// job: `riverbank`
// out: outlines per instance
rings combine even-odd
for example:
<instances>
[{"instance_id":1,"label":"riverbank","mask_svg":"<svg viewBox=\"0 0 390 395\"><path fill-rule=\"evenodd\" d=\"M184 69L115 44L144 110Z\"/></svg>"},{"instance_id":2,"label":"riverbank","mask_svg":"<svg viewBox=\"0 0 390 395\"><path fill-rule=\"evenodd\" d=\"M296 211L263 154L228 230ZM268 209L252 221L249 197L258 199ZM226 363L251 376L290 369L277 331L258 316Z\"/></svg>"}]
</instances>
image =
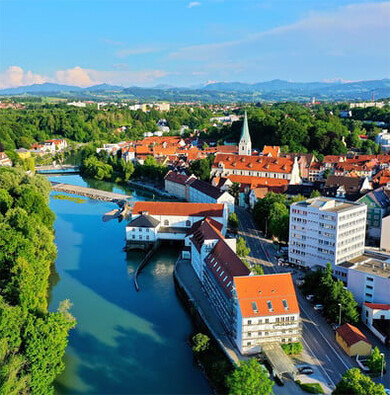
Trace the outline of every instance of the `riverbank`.
<instances>
[{"instance_id":1,"label":"riverbank","mask_svg":"<svg viewBox=\"0 0 390 395\"><path fill-rule=\"evenodd\" d=\"M147 191L161 197L172 199L176 199L176 197L166 192L159 189L154 186L144 182L140 181L128 181L128 183L127 183L130 187Z\"/></svg>"},{"instance_id":2,"label":"riverbank","mask_svg":"<svg viewBox=\"0 0 390 395\"><path fill-rule=\"evenodd\" d=\"M196 330L193 322L187 313L175 289L173 277L173 267L178 253L177 249L165 247L160 249L140 274L141 290L136 292L133 281L133 274L145 254L136 251L126 254L123 250L125 222L110 221L102 223L102 214L113 209L113 203L91 200L81 205L69 200L52 199L49 204L56 214L55 230L58 255L56 264L59 280L52 288L51 311L55 311L60 300L70 299L73 304L72 311L78 322L78 326L71 334L65 358L66 369L56 382L56 394L83 394L88 393L111 394L195 394L209 394L214 393L205 376L194 359L188 340ZM59 181L111 191L130 195L130 188L102 181L81 179L78 175L54 178ZM134 190L130 200L150 200L151 196Z\"/></svg>"}]
</instances>

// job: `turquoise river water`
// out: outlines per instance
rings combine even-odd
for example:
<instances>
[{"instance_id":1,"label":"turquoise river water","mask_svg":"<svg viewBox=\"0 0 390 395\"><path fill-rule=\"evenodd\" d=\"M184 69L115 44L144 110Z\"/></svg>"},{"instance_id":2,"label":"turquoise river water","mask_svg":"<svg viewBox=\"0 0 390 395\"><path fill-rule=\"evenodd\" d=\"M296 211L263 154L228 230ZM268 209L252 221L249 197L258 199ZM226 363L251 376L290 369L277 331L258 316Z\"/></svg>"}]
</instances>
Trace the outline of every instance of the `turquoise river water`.
<instances>
[{"instance_id":1,"label":"turquoise river water","mask_svg":"<svg viewBox=\"0 0 390 395\"><path fill-rule=\"evenodd\" d=\"M53 275L50 302L50 309L55 310L61 300L70 299L73 304L71 312L77 319L77 327L71 331L65 359L66 369L56 382L56 393L63 394L206 394L213 393L203 374L195 364L188 340L194 329L190 318L176 295L172 275L174 262L180 252L176 249L162 248L139 276L141 291L136 293L132 275L143 254L134 251L127 256L123 249L125 241L125 220L121 224L116 221L102 222L102 214L117 207L113 204L85 199L84 203L55 199L51 197L50 205L56 214L55 230L58 253L56 264L57 274ZM90 181L84 181L80 176L69 176L49 177L57 181L109 190L116 192L126 192L123 188L110 183ZM134 200L146 200L151 199L127 189L131 192Z\"/></svg>"}]
</instances>

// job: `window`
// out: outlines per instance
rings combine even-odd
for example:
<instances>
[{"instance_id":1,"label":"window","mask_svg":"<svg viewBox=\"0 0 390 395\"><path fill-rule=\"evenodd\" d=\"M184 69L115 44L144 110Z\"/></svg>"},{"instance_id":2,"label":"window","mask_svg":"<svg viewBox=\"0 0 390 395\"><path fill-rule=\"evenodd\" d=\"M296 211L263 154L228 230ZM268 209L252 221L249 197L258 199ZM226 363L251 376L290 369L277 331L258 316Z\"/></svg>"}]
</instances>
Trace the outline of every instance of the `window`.
<instances>
[{"instance_id":1,"label":"window","mask_svg":"<svg viewBox=\"0 0 390 395\"><path fill-rule=\"evenodd\" d=\"M258 321L258 324L262 324L262 320L260 318Z\"/></svg>"},{"instance_id":2,"label":"window","mask_svg":"<svg viewBox=\"0 0 390 395\"><path fill-rule=\"evenodd\" d=\"M251 337L251 332L249 332L247 333L248 337Z\"/></svg>"},{"instance_id":3,"label":"window","mask_svg":"<svg viewBox=\"0 0 390 395\"><path fill-rule=\"evenodd\" d=\"M264 332L264 335L267 336L269 335L269 332L265 331L267 332Z\"/></svg>"},{"instance_id":4,"label":"window","mask_svg":"<svg viewBox=\"0 0 390 395\"><path fill-rule=\"evenodd\" d=\"M135 235L132 235L132 239L135 239Z\"/></svg>"},{"instance_id":5,"label":"window","mask_svg":"<svg viewBox=\"0 0 390 395\"><path fill-rule=\"evenodd\" d=\"M268 322L269 324L269 319L268 318L266 319L265 320L266 325Z\"/></svg>"},{"instance_id":6,"label":"window","mask_svg":"<svg viewBox=\"0 0 390 395\"><path fill-rule=\"evenodd\" d=\"M165 226L169 226L169 220L165 219L167 220L164 220L164 224Z\"/></svg>"},{"instance_id":7,"label":"window","mask_svg":"<svg viewBox=\"0 0 390 395\"><path fill-rule=\"evenodd\" d=\"M286 310L290 310L289 309L288 305L287 300L283 299L282 301L284 309Z\"/></svg>"},{"instance_id":8,"label":"window","mask_svg":"<svg viewBox=\"0 0 390 395\"><path fill-rule=\"evenodd\" d=\"M370 277L365 278L368 279L366 280L372 282L374 279Z\"/></svg>"},{"instance_id":9,"label":"window","mask_svg":"<svg viewBox=\"0 0 390 395\"><path fill-rule=\"evenodd\" d=\"M365 296L368 297L372 297L372 294L368 293L366 293Z\"/></svg>"},{"instance_id":10,"label":"window","mask_svg":"<svg viewBox=\"0 0 390 395\"><path fill-rule=\"evenodd\" d=\"M250 346L251 344L250 340L249 342L248 340L247 345Z\"/></svg>"},{"instance_id":11,"label":"window","mask_svg":"<svg viewBox=\"0 0 390 395\"><path fill-rule=\"evenodd\" d=\"M271 301L267 301L267 305L270 312L274 311L273 310L273 306Z\"/></svg>"},{"instance_id":12,"label":"window","mask_svg":"<svg viewBox=\"0 0 390 395\"><path fill-rule=\"evenodd\" d=\"M258 332L258 336L262 336L262 332Z\"/></svg>"},{"instance_id":13,"label":"window","mask_svg":"<svg viewBox=\"0 0 390 395\"><path fill-rule=\"evenodd\" d=\"M191 226L191 221L189 220L186 221L186 225L187 227Z\"/></svg>"},{"instance_id":14,"label":"window","mask_svg":"<svg viewBox=\"0 0 390 395\"><path fill-rule=\"evenodd\" d=\"M250 320L248 320L247 324L250 325L252 324L252 321Z\"/></svg>"},{"instance_id":15,"label":"window","mask_svg":"<svg viewBox=\"0 0 390 395\"><path fill-rule=\"evenodd\" d=\"M149 235L148 236L147 234L146 239L149 240Z\"/></svg>"},{"instance_id":16,"label":"window","mask_svg":"<svg viewBox=\"0 0 390 395\"><path fill-rule=\"evenodd\" d=\"M254 313L258 313L258 308L256 302L252 302L251 305L252 303L252 308L254 312Z\"/></svg>"},{"instance_id":17,"label":"window","mask_svg":"<svg viewBox=\"0 0 390 395\"><path fill-rule=\"evenodd\" d=\"M146 232L149 232L149 228L146 228Z\"/></svg>"}]
</instances>

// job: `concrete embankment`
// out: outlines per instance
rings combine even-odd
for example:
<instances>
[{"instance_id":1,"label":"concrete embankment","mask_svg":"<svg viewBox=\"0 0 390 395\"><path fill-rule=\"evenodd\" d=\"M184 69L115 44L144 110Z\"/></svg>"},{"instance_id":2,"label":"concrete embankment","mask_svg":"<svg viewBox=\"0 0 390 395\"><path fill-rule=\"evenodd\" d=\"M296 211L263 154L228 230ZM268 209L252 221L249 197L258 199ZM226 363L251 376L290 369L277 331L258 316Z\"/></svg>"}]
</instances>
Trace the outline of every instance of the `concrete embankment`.
<instances>
[{"instance_id":1,"label":"concrete embankment","mask_svg":"<svg viewBox=\"0 0 390 395\"><path fill-rule=\"evenodd\" d=\"M158 196L168 198L175 198L174 196L166 192L151 185L149 185L139 181L128 181L128 185L133 188L149 192Z\"/></svg>"},{"instance_id":2,"label":"concrete embankment","mask_svg":"<svg viewBox=\"0 0 390 395\"><path fill-rule=\"evenodd\" d=\"M149 250L136 269L134 275L134 283L137 293L140 289L138 281L138 276L142 270L149 262L159 247L160 245L159 241L156 241L152 248Z\"/></svg>"},{"instance_id":3,"label":"concrete embankment","mask_svg":"<svg viewBox=\"0 0 390 395\"><path fill-rule=\"evenodd\" d=\"M196 310L199 316L223 351L229 360L234 364L238 363L240 359L246 359L246 357L241 356L239 352L234 346L228 336L222 324L216 315L207 297L204 293L200 282L189 261L180 258L175 262L174 277L177 285L186 294L189 301Z\"/></svg>"}]
</instances>

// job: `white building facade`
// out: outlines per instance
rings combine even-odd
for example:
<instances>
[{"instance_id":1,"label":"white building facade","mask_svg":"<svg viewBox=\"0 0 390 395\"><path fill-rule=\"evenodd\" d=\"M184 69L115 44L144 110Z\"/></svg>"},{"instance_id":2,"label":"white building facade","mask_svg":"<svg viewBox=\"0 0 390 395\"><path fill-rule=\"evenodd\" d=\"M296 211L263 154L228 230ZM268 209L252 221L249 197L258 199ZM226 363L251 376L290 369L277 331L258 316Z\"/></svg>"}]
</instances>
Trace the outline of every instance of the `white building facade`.
<instances>
[{"instance_id":1,"label":"white building facade","mask_svg":"<svg viewBox=\"0 0 390 395\"><path fill-rule=\"evenodd\" d=\"M328 262L335 266L350 259L364 254L365 230L367 207L363 204L342 201L321 197L306 200L292 204L290 208L289 257L290 262L307 267L320 266L325 267Z\"/></svg>"}]
</instances>

